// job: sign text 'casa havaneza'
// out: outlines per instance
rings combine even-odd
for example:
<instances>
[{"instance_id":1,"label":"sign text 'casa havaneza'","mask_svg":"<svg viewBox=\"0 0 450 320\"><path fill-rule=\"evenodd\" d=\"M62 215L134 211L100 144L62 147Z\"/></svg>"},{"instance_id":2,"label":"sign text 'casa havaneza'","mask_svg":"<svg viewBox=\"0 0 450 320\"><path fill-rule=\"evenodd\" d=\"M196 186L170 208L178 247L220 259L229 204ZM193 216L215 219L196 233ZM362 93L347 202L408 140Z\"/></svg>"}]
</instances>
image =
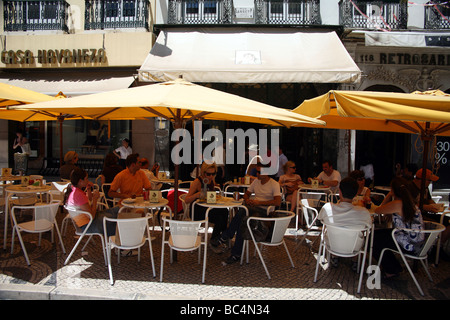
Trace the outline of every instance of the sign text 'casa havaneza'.
<instances>
[{"instance_id":1,"label":"sign text 'casa havaneza'","mask_svg":"<svg viewBox=\"0 0 450 320\"><path fill-rule=\"evenodd\" d=\"M106 51L105 49L57 49L51 50L38 50L36 55L30 50L8 50L1 51L1 62L8 65L32 65L36 63L43 64L54 64L93 63L99 64L107 62Z\"/></svg>"}]
</instances>

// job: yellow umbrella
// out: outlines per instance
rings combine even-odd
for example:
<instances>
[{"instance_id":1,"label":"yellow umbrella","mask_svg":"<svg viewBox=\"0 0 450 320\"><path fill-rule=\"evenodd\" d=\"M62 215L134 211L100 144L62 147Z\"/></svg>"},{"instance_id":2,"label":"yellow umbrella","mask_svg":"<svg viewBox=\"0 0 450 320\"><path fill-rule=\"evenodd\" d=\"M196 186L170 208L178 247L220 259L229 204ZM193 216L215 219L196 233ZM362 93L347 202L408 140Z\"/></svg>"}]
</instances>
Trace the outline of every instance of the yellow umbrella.
<instances>
[{"instance_id":1,"label":"yellow umbrella","mask_svg":"<svg viewBox=\"0 0 450 320\"><path fill-rule=\"evenodd\" d=\"M440 91L414 92L413 94L401 93L359 91L340 91L336 90L303 102L300 106L293 110L294 112L326 121L327 128L382 131L413 133L419 134L424 142L423 169L426 169L426 164L428 153L428 142L436 135L450 136L450 96ZM421 206L423 196L425 179L422 183Z\"/></svg>"},{"instance_id":2,"label":"yellow umbrella","mask_svg":"<svg viewBox=\"0 0 450 320\"><path fill-rule=\"evenodd\" d=\"M60 160L62 164L62 122L66 119L84 119L87 117L80 116L70 113L67 114L50 112L46 111L45 112L29 110L9 110L8 107L13 106L20 106L35 103L59 100L66 97L61 91L56 97L54 97L30 90L8 84L0 83L0 119L18 121L22 122L27 121L47 121L58 120L60 129Z\"/></svg>"},{"instance_id":3,"label":"yellow umbrella","mask_svg":"<svg viewBox=\"0 0 450 320\"><path fill-rule=\"evenodd\" d=\"M99 120L112 120L145 119L158 116L173 121L176 128L183 122L199 119L222 120L263 123L261 124L290 126L294 124L305 123L312 123L322 126L326 125L323 121L295 114L288 110L282 109L224 92L188 82L182 79L172 81L142 86L71 98L61 101L53 101L24 106L11 107L10 109L32 110L36 112L71 113L76 108L76 114Z\"/></svg>"},{"instance_id":4,"label":"yellow umbrella","mask_svg":"<svg viewBox=\"0 0 450 320\"><path fill-rule=\"evenodd\" d=\"M188 82L182 79L172 81L89 95L82 96L56 101L45 102L24 106L10 107L13 109L30 110L38 112L69 113L76 109L76 114L100 120L146 119L152 117L161 117L172 121L176 129L181 128L184 123L198 119L239 121L259 123L278 126L289 126L302 123L311 123L321 126L326 125L323 121L297 114L285 109L278 108L235 95ZM175 184L177 187L178 177L178 165L175 165Z\"/></svg>"},{"instance_id":5,"label":"yellow umbrella","mask_svg":"<svg viewBox=\"0 0 450 320\"><path fill-rule=\"evenodd\" d=\"M14 86L8 84L0 83L0 119L19 121L39 121L54 120L55 116L51 114L42 114L32 111L27 111L7 110L7 107L12 106L16 106L40 102L55 100L57 98L26 89Z\"/></svg>"},{"instance_id":6,"label":"yellow umbrella","mask_svg":"<svg viewBox=\"0 0 450 320\"><path fill-rule=\"evenodd\" d=\"M305 100L300 106L293 110L294 112L326 121L326 128L400 132L409 133L450 135L450 99L448 95L440 94L415 94L361 91L330 91L325 94L309 100ZM430 123L427 129L426 122Z\"/></svg>"}]
</instances>

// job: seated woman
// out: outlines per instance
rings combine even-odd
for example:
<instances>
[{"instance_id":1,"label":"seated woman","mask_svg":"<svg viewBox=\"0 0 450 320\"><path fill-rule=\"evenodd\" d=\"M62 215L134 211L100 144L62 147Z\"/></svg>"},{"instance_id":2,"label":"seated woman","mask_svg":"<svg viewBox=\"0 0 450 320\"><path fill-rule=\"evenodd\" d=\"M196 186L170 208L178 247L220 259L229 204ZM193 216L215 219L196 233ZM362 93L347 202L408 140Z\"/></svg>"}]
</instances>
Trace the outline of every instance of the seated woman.
<instances>
[{"instance_id":1,"label":"seated woman","mask_svg":"<svg viewBox=\"0 0 450 320\"><path fill-rule=\"evenodd\" d=\"M198 177L191 183L189 191L184 201L191 206L190 212L193 212L192 205L196 200L200 198L204 182L206 183L208 191L215 191L215 176L217 172L217 167L215 163L209 163L204 162L201 167L200 172L200 176ZM227 228L228 214L228 209L218 209L216 208L209 211L208 217L209 221L214 224L213 232L211 238L211 239L215 239L219 237L222 231L223 231ZM196 212L194 216L195 220L204 220L207 208L205 206L195 205L194 212ZM213 250L217 248L212 247L213 251L219 253L220 249Z\"/></svg>"},{"instance_id":2,"label":"seated woman","mask_svg":"<svg viewBox=\"0 0 450 320\"><path fill-rule=\"evenodd\" d=\"M99 233L104 234L103 221L103 217L106 216L112 218L117 218L119 207L111 208L101 212L97 212L97 201L99 197L99 192L96 190L92 190L93 184L89 181L87 172L83 169L76 167L72 172L70 178L71 182L68 186L65 196L65 203L66 207L88 212L92 215L93 220L87 232ZM84 230L89 222L89 217L85 214L84 214L73 217L72 218L77 226ZM107 235L110 236L115 234L116 229L116 225L112 223L107 223Z\"/></svg>"},{"instance_id":3,"label":"seated woman","mask_svg":"<svg viewBox=\"0 0 450 320\"><path fill-rule=\"evenodd\" d=\"M381 205L375 209L376 214L392 215L393 228L401 228L416 229L420 230L424 228L424 224L420 209L417 205L419 194L416 189L412 188L408 181L400 177L396 177L391 182L391 190L385 198ZM424 239L424 235L420 233L409 233L399 232L395 234L396 240L399 244L404 252L415 254L420 250ZM379 259L383 248L388 248L397 249L391 235L393 229L377 229L374 234L373 255L375 259ZM386 278L390 278L398 275L402 270L401 266L392 251L386 251L382 261L381 266Z\"/></svg>"},{"instance_id":4,"label":"seated woman","mask_svg":"<svg viewBox=\"0 0 450 320\"><path fill-rule=\"evenodd\" d=\"M297 205L297 194L300 184L303 184L303 182L300 175L296 174L296 164L292 161L287 161L283 167L284 173L279 179L280 186L284 188L286 196L285 200L291 203L291 210L294 211Z\"/></svg>"},{"instance_id":5,"label":"seated woman","mask_svg":"<svg viewBox=\"0 0 450 320\"><path fill-rule=\"evenodd\" d=\"M359 170L355 170L351 172L349 176L353 178L357 181L359 188L358 186L358 191L356 195L354 200L357 200L357 196L361 198L364 204L372 202L371 201L370 194L371 192L369 188L365 186L365 175L363 171Z\"/></svg>"}]
</instances>

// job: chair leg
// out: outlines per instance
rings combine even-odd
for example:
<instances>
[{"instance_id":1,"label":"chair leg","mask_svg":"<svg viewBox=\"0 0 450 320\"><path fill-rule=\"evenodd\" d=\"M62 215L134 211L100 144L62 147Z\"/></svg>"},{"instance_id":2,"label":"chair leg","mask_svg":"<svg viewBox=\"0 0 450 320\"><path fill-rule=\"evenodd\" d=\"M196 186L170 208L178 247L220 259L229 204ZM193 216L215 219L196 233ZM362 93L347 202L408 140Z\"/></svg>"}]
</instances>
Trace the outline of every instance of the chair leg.
<instances>
[{"instance_id":1,"label":"chair leg","mask_svg":"<svg viewBox=\"0 0 450 320\"><path fill-rule=\"evenodd\" d=\"M20 243L28 266L32 265L31 264L27 253L26 248L23 241L21 234L19 230L17 230L17 233L19 240Z\"/></svg>"},{"instance_id":2,"label":"chair leg","mask_svg":"<svg viewBox=\"0 0 450 320\"><path fill-rule=\"evenodd\" d=\"M325 250L324 249L324 246L322 241L321 240L320 244L317 258L315 274L314 278L314 282L317 282L317 277L318 273L319 265L320 264L322 255L323 254L324 256L324 252L323 253L321 252Z\"/></svg>"},{"instance_id":3,"label":"chair leg","mask_svg":"<svg viewBox=\"0 0 450 320\"><path fill-rule=\"evenodd\" d=\"M270 274L265 263L260 250L258 246L257 247L257 243L254 243L259 256L264 268L267 275L270 281L270 278L271 280Z\"/></svg>"},{"instance_id":4,"label":"chair leg","mask_svg":"<svg viewBox=\"0 0 450 320\"><path fill-rule=\"evenodd\" d=\"M63 242L61 234L58 226L56 222L54 225L56 229L57 233L61 246L62 250L65 255L66 252L65 247Z\"/></svg>"},{"instance_id":5,"label":"chair leg","mask_svg":"<svg viewBox=\"0 0 450 320\"><path fill-rule=\"evenodd\" d=\"M295 269L295 266L290 254L286 244L284 240L283 239L283 244L287 254L291 263L293 269L294 267Z\"/></svg>"},{"instance_id":6,"label":"chair leg","mask_svg":"<svg viewBox=\"0 0 450 320\"><path fill-rule=\"evenodd\" d=\"M428 264L426 260L425 259L423 260L421 259L420 261L425 270L430 281L433 282L432 276L431 275L428 269Z\"/></svg>"},{"instance_id":7,"label":"chair leg","mask_svg":"<svg viewBox=\"0 0 450 320\"><path fill-rule=\"evenodd\" d=\"M424 296L424 293L413 272L408 262L405 257L401 252L400 255L412 278L418 289L419 293L423 296Z\"/></svg>"},{"instance_id":8,"label":"chair leg","mask_svg":"<svg viewBox=\"0 0 450 320\"><path fill-rule=\"evenodd\" d=\"M164 241L164 237L163 237L161 253L161 258L160 275L160 282L162 282L163 277L163 273L164 257L164 249L165 245Z\"/></svg>"},{"instance_id":9,"label":"chair leg","mask_svg":"<svg viewBox=\"0 0 450 320\"><path fill-rule=\"evenodd\" d=\"M110 281L110 285L114 285L114 281L112 272L111 257L111 246L108 242L106 245L106 250L108 270ZM120 256L120 252L119 250L119 254Z\"/></svg>"},{"instance_id":10,"label":"chair leg","mask_svg":"<svg viewBox=\"0 0 450 320\"><path fill-rule=\"evenodd\" d=\"M153 253L151 241L152 240L148 239L149 245L150 256L152 265L153 277L154 279L156 276L155 267Z\"/></svg>"}]
</instances>

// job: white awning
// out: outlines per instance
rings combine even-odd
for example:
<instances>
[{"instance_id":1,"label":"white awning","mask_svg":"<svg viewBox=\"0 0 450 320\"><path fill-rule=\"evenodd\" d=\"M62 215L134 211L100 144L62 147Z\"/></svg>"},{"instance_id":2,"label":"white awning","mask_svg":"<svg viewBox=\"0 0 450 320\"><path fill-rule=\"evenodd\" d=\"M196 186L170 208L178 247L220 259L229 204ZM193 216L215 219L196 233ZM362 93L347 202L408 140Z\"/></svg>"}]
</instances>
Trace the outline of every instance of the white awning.
<instances>
[{"instance_id":1,"label":"white awning","mask_svg":"<svg viewBox=\"0 0 450 320\"><path fill-rule=\"evenodd\" d=\"M359 81L361 72L345 48L335 32L300 32L294 29L283 28L261 29L237 28L207 28L195 30L175 29L166 29L161 31L151 51L139 71L139 81L158 82L173 80L182 76L185 80L194 82L241 83L351 83Z\"/></svg>"},{"instance_id":2,"label":"white awning","mask_svg":"<svg viewBox=\"0 0 450 320\"><path fill-rule=\"evenodd\" d=\"M363 31L365 36L365 46L377 46L404 47L450 47L450 32L443 33L439 32L434 33L430 32L426 33L422 32L373 32Z\"/></svg>"},{"instance_id":3,"label":"white awning","mask_svg":"<svg viewBox=\"0 0 450 320\"><path fill-rule=\"evenodd\" d=\"M0 82L24 88L53 96L61 92L68 96L75 96L102 92L127 88L131 85L134 80L133 76L129 74L124 74L107 72L91 71L92 72L74 71L72 72L30 72L14 73L6 72L0 74Z\"/></svg>"}]
</instances>

